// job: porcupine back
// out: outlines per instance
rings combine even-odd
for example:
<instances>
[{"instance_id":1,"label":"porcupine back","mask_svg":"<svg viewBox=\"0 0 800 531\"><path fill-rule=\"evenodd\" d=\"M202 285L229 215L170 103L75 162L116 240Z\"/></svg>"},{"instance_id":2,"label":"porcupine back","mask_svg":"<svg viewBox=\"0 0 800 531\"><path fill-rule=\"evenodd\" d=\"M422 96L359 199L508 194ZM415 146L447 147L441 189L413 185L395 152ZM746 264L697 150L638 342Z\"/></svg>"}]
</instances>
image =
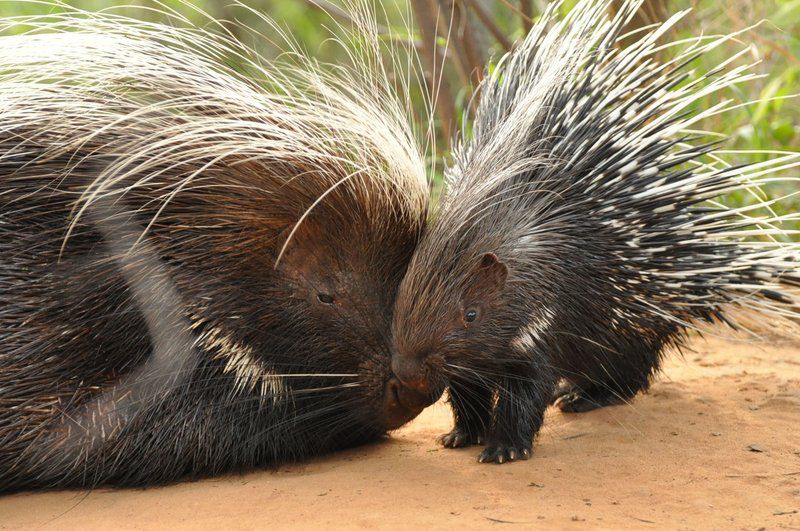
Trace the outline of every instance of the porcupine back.
<instances>
[{"instance_id":1,"label":"porcupine back","mask_svg":"<svg viewBox=\"0 0 800 531\"><path fill-rule=\"evenodd\" d=\"M373 26L363 10L352 64L326 70L290 48L287 62L267 61L228 36L193 27L173 12L169 24L151 24L113 15L67 10L64 14L2 20L4 30L26 29L24 34L3 36L0 51L0 475L0 488L151 483L284 461L374 438L398 422L386 420L382 397L389 370L385 338L392 298L427 214L427 189L422 158L383 65Z\"/></svg>"}]
</instances>

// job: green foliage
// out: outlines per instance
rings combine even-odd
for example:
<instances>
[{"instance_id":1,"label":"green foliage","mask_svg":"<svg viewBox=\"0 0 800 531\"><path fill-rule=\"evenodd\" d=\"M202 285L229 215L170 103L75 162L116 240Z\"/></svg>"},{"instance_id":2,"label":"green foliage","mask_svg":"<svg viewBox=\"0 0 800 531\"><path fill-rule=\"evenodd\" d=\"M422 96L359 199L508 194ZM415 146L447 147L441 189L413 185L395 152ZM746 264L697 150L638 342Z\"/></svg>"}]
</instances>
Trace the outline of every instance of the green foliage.
<instances>
[{"instance_id":1,"label":"green foliage","mask_svg":"<svg viewBox=\"0 0 800 531\"><path fill-rule=\"evenodd\" d=\"M705 34L722 34L759 24L741 36L742 43L730 42L699 60L697 70L706 70L712 68L741 49L744 43L754 43L754 49L745 60L760 59L754 71L764 78L731 89L725 96L740 102L755 101L754 105L744 106L735 111L709 118L700 125L702 129L726 134L731 138L725 148L741 150L800 151L800 0L738 0L734 2L724 2L720 0L703 0L692 2L672 0L671 9L692 5L694 9L681 25L673 38L689 38L701 32ZM799 190L797 183L776 183L765 190L768 197L782 196ZM800 211L800 197L794 195L776 206L776 213L783 214ZM756 201L755 194L737 193L724 198L725 203L731 205L751 204ZM720 94L701 99L697 104L698 109L707 108L719 102ZM767 156L741 155L730 162L742 163Z\"/></svg>"}]
</instances>

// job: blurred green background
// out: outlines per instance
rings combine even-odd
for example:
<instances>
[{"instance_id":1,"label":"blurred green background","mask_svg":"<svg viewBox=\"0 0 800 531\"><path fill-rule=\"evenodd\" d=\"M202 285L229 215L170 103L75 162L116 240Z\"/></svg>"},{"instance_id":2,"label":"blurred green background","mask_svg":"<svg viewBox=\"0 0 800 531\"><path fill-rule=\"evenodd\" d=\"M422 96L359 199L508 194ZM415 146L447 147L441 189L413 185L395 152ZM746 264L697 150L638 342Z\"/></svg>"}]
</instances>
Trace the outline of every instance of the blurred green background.
<instances>
[{"instance_id":1,"label":"blurred green background","mask_svg":"<svg viewBox=\"0 0 800 531\"><path fill-rule=\"evenodd\" d=\"M765 100L738 110L709 118L699 128L730 135L726 149L800 151L800 98L774 99L800 94L800 0L647 0L641 24L661 19L669 14L688 8L692 10L671 33L670 38L679 39L703 35L728 33L761 23L743 35L740 43L730 42L698 60L697 71L709 70L750 43L756 45L745 59L760 58L761 62L755 70L766 78L730 89L726 95L740 101ZM414 49L424 64L432 62L434 52L444 56L446 34L450 30L447 56L438 60L444 62L442 96L437 103L434 186L438 189L452 134L464 120L473 85L479 78L482 67L496 61L510 44L524 35L530 19L535 19L547 3L540 0L375 0L374 4L387 43L401 49ZM343 50L329 41L330 35L338 32L335 21L347 24L347 17L339 2L316 0L244 0L244 4L267 15L285 28L311 56L333 63L343 60ZM275 31L253 13L225 0L203 0L190 2L141 0L125 2L109 0L71 0L68 4L87 10L114 8L117 13L153 20L162 20L164 16L147 8L175 10L199 25L208 25L206 13L214 18L240 22L267 36ZM58 9L51 6L20 1L0 1L0 16L42 14ZM267 41L229 24L239 39L268 56L278 53ZM413 98L417 123L425 123L427 114L419 89ZM774 185L767 192L772 195L786 194L798 189L796 183ZM779 212L800 211L800 199L794 197L784 202ZM740 194L725 197L725 203L736 204L752 202L753 198ZM698 108L709 108L720 100L720 94L715 94L697 103ZM426 47L426 30L436 32L438 47ZM731 162L751 161L754 157L742 155ZM562 9L568 9L576 0L567 0Z\"/></svg>"}]
</instances>

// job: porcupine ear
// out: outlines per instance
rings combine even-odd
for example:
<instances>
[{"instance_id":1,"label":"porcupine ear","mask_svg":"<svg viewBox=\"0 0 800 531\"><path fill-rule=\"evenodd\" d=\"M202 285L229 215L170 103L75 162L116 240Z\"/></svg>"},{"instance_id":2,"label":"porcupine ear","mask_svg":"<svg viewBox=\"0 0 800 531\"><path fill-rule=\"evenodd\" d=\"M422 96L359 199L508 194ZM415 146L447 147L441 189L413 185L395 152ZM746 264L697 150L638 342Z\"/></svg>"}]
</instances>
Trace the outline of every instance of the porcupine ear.
<instances>
[{"instance_id":1,"label":"porcupine ear","mask_svg":"<svg viewBox=\"0 0 800 531\"><path fill-rule=\"evenodd\" d=\"M493 253L489 252L481 256L474 267L470 277L470 283L466 290L465 295L466 299L480 300L486 302L491 302L498 297L505 286L508 270L505 264Z\"/></svg>"}]
</instances>

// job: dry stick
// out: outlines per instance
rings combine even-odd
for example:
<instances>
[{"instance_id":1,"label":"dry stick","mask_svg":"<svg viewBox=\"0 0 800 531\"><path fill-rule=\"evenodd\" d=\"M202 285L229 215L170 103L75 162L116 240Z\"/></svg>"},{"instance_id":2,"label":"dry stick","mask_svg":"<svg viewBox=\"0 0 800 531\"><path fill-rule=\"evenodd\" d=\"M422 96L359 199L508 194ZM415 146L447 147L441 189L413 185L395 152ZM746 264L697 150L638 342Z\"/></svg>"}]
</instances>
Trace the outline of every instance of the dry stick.
<instances>
[{"instance_id":1,"label":"dry stick","mask_svg":"<svg viewBox=\"0 0 800 531\"><path fill-rule=\"evenodd\" d=\"M800 475L800 471L794 471L796 472L779 473L769 474L771 473L759 474L726 474L725 477L730 478L762 478L779 477Z\"/></svg>"},{"instance_id":2,"label":"dry stick","mask_svg":"<svg viewBox=\"0 0 800 531\"><path fill-rule=\"evenodd\" d=\"M449 10L451 17L440 17L438 20L439 26L438 31L442 34L449 36L449 42L448 51L455 57L456 71L459 76L461 84L466 87L470 85L470 71L469 60L466 53L464 44L459 37L457 28L460 22L456 18L456 8L453 1L443 0L449 5L442 5L443 1L439 0L440 12Z\"/></svg>"},{"instance_id":3,"label":"dry stick","mask_svg":"<svg viewBox=\"0 0 800 531\"><path fill-rule=\"evenodd\" d=\"M510 0L500 0L500 2L506 5L510 9L522 17L523 21L533 24L533 19L525 14L522 10L510 2Z\"/></svg>"},{"instance_id":4,"label":"dry stick","mask_svg":"<svg viewBox=\"0 0 800 531\"><path fill-rule=\"evenodd\" d=\"M432 94L435 111L441 119L443 132L448 144L454 131L454 127L456 123L456 112L449 84L443 74L437 75L439 69L442 64L442 53L437 44L437 34L436 21L438 17L438 9L435 9L432 1L424 0L409 0L422 37L421 52L427 67L426 71L430 92Z\"/></svg>"},{"instance_id":5,"label":"dry stick","mask_svg":"<svg viewBox=\"0 0 800 531\"><path fill-rule=\"evenodd\" d=\"M631 29L637 29L649 25L662 22L669 18L668 0L646 0L635 14L630 24ZM614 0L611 6L612 12L615 13L622 9L626 0Z\"/></svg>"},{"instance_id":6,"label":"dry stick","mask_svg":"<svg viewBox=\"0 0 800 531\"><path fill-rule=\"evenodd\" d=\"M787 48L781 45L777 42L761 35L757 32L752 32L753 38L775 51L783 57L793 63L800 64L800 60ZM746 25L742 18L736 14L735 10L726 7L725 10L730 19L734 21L739 27L745 27Z\"/></svg>"},{"instance_id":7,"label":"dry stick","mask_svg":"<svg viewBox=\"0 0 800 531\"><path fill-rule=\"evenodd\" d=\"M533 15L532 0L521 0L521 11L523 15L521 18L524 30L525 36L529 33L533 26L532 21Z\"/></svg>"},{"instance_id":8,"label":"dry stick","mask_svg":"<svg viewBox=\"0 0 800 531\"><path fill-rule=\"evenodd\" d=\"M470 119L474 118L476 109L479 101L480 87L486 71L486 65L488 58L488 46L485 42L489 39L484 36L485 27L475 20L476 15L470 12L469 7L462 3L459 10L460 16L457 27L458 28L459 42L463 47L467 61L469 78L469 93L465 94L465 106L464 111Z\"/></svg>"},{"instance_id":9,"label":"dry stick","mask_svg":"<svg viewBox=\"0 0 800 531\"><path fill-rule=\"evenodd\" d=\"M495 38L503 47L507 52L512 48L512 43L497 26L479 3L474 0L464 0L465 3L470 5L470 6L478 18L483 24L492 34Z\"/></svg>"},{"instance_id":10,"label":"dry stick","mask_svg":"<svg viewBox=\"0 0 800 531\"><path fill-rule=\"evenodd\" d=\"M479 45L479 37L476 33L477 28L472 24L471 16L468 9L462 9L460 22L463 27L461 38L461 42L464 42L465 51L470 67L470 80L473 88L479 86L484 74L486 66L486 61L488 57L488 50L484 50L484 46Z\"/></svg>"},{"instance_id":11,"label":"dry stick","mask_svg":"<svg viewBox=\"0 0 800 531\"><path fill-rule=\"evenodd\" d=\"M469 12L462 2L457 2L453 0L440 0L440 4L446 4L452 15L451 48L455 50L459 60L458 64L464 87L477 87L481 81L485 65L485 60L481 52L482 48L479 44L474 32Z\"/></svg>"},{"instance_id":12,"label":"dry stick","mask_svg":"<svg viewBox=\"0 0 800 531\"><path fill-rule=\"evenodd\" d=\"M665 22L669 17L668 0L646 0L638 11L634 15L630 22L623 28L623 33L630 32L652 24ZM611 15L615 14L623 8L626 0L614 0L610 7ZM630 36L622 42L622 47L635 41L637 37Z\"/></svg>"}]
</instances>

